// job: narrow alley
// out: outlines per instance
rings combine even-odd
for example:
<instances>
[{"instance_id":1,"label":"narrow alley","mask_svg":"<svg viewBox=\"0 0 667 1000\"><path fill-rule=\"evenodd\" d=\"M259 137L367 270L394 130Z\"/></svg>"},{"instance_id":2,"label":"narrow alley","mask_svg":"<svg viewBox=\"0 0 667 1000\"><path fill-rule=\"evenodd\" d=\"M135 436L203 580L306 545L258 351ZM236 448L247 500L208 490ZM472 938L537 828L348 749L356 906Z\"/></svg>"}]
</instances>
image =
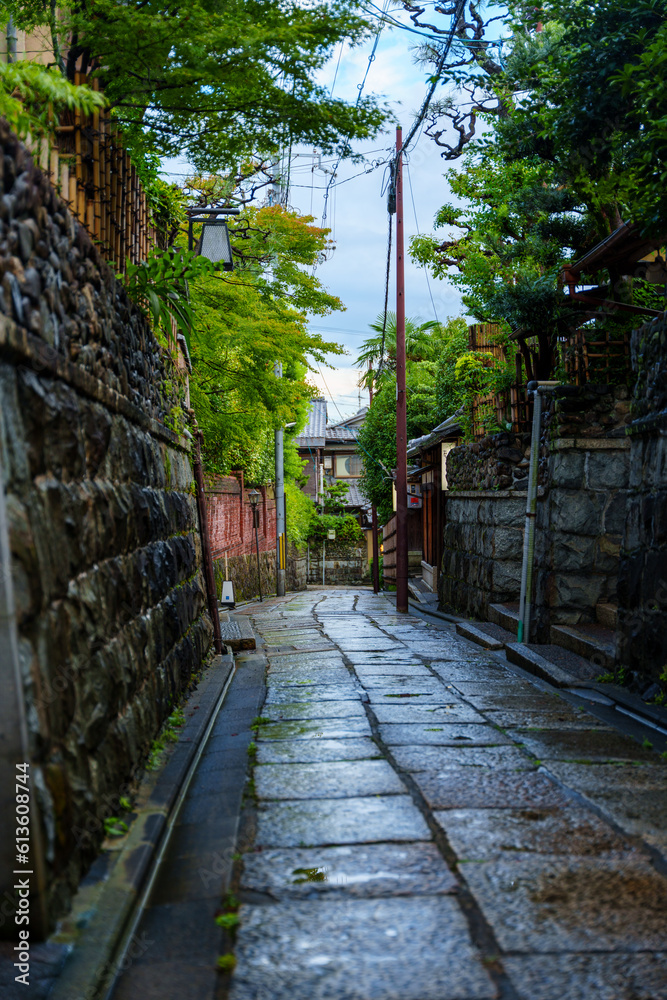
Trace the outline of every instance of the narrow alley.
<instances>
[{"instance_id":1,"label":"narrow alley","mask_svg":"<svg viewBox=\"0 0 667 1000\"><path fill-rule=\"evenodd\" d=\"M237 842L230 893L204 905L201 877L214 852L230 845L229 821L204 851L182 854L155 906L143 917L149 935L161 944L129 964L113 992L114 1000L136 997L249 1000L580 1000L658 1000L667 996L666 767L657 754L522 672L456 635L454 626L396 614L391 597L360 589L332 589L290 595L248 609L268 664L266 698L247 750L251 766ZM210 753L199 765L207 777L198 820L218 809L217 792L225 771L212 769ZM241 655L229 694L262 657ZM226 948L216 977L214 955Z\"/></svg>"}]
</instances>

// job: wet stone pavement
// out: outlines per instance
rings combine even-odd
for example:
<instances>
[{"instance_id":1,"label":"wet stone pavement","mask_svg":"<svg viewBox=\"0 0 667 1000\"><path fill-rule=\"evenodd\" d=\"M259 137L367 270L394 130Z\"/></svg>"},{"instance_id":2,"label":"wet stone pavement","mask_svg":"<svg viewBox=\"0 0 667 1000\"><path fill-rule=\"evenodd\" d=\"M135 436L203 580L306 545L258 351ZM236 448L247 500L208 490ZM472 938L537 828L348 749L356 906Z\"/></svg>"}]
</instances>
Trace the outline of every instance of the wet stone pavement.
<instances>
[{"instance_id":1,"label":"wet stone pavement","mask_svg":"<svg viewBox=\"0 0 667 1000\"><path fill-rule=\"evenodd\" d=\"M369 591L331 588L278 598L251 612L268 659L267 696L257 727L255 762L245 823L255 839L242 858L239 918L229 1000L658 1000L667 996L667 767L655 753L504 667L502 662L455 634L453 626L435 627L416 617L396 614L390 598Z\"/></svg>"}]
</instances>

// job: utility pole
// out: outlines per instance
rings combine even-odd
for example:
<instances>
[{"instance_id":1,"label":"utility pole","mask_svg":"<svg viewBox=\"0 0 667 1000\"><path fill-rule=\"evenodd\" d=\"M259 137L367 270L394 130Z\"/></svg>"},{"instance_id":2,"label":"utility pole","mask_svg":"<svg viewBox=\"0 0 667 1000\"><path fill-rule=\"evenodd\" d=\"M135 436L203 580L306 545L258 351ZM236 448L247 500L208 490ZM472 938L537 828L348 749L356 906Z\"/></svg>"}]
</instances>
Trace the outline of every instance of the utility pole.
<instances>
[{"instance_id":1,"label":"utility pole","mask_svg":"<svg viewBox=\"0 0 667 1000\"><path fill-rule=\"evenodd\" d=\"M282 426L275 431L275 491L276 513L276 588L278 596L285 596L286 556L285 518L284 469L284 432ZM274 373L277 378L282 378L282 365L279 361L274 364Z\"/></svg>"},{"instance_id":2,"label":"utility pole","mask_svg":"<svg viewBox=\"0 0 667 1000\"><path fill-rule=\"evenodd\" d=\"M372 552L373 568L372 572L373 586L374 593L379 593L379 545L378 532L377 509L374 503L371 508L372 526ZM368 364L369 374L369 408L372 404L373 400L373 386L371 370L371 363L370 360Z\"/></svg>"},{"instance_id":3,"label":"utility pole","mask_svg":"<svg viewBox=\"0 0 667 1000\"><path fill-rule=\"evenodd\" d=\"M397 264L396 269L397 294L396 305L396 424L397 460L395 483L396 495L396 606L398 613L408 613L408 603L407 470L406 365L405 320L404 239L402 157L402 130L400 126L396 130L396 164L395 168Z\"/></svg>"}]
</instances>

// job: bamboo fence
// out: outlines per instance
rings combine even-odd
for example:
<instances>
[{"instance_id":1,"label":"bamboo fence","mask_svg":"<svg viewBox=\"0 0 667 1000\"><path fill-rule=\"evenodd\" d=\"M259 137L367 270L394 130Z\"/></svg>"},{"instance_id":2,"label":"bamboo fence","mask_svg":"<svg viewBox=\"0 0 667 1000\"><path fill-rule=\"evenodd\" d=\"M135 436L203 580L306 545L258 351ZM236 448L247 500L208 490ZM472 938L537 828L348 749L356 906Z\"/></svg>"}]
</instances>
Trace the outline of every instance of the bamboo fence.
<instances>
[{"instance_id":1,"label":"bamboo fence","mask_svg":"<svg viewBox=\"0 0 667 1000\"><path fill-rule=\"evenodd\" d=\"M119 272L125 273L127 261L134 264L144 261L155 244L155 232L146 196L136 170L123 146L120 132L102 108L90 115L84 115L79 111L64 111L56 130L55 143L42 143L39 154L41 168L49 174L52 184L97 245L102 256ZM89 83L94 90L99 90L99 82L78 73L74 82L79 85Z\"/></svg>"}]
</instances>

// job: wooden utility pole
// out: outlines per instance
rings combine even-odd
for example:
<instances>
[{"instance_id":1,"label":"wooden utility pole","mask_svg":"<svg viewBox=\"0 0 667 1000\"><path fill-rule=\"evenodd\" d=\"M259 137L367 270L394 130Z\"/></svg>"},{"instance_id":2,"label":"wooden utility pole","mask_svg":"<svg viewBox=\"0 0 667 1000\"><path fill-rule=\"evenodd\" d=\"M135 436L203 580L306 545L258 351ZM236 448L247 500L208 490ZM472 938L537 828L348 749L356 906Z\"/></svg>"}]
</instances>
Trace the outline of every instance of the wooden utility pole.
<instances>
[{"instance_id":1,"label":"wooden utility pole","mask_svg":"<svg viewBox=\"0 0 667 1000\"><path fill-rule=\"evenodd\" d=\"M395 485L396 493L396 608L399 613L408 613L408 570L407 493L407 442L405 308L404 251L403 187L402 168L402 130L400 126L396 128L396 161L395 165L397 266L396 271L397 290L396 311L396 431L397 459Z\"/></svg>"},{"instance_id":2,"label":"wooden utility pole","mask_svg":"<svg viewBox=\"0 0 667 1000\"><path fill-rule=\"evenodd\" d=\"M374 593L378 594L380 589L379 582L379 545L378 530L377 509L374 503L371 508L372 526L372 555L373 563L372 576ZM369 409L373 401L373 388L371 362L369 361L368 365L369 375Z\"/></svg>"}]
</instances>

